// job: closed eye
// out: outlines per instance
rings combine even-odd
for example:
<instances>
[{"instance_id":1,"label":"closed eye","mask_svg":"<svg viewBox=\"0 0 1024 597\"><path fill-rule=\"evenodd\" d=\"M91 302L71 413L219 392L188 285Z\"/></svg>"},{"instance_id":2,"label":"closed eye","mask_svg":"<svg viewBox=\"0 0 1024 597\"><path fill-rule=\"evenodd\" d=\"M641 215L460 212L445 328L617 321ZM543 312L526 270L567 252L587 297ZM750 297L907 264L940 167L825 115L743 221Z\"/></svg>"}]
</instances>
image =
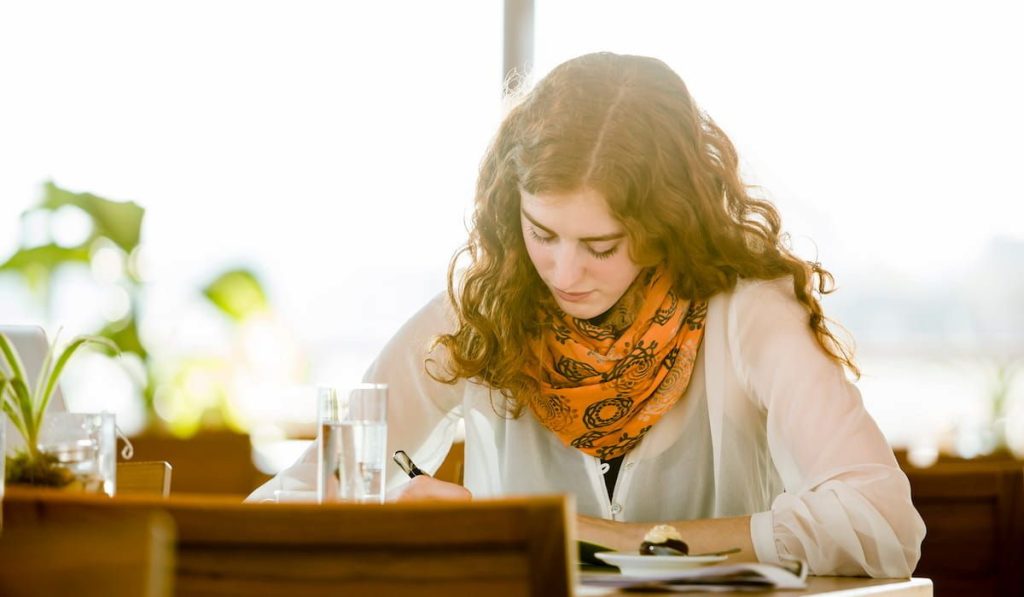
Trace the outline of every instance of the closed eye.
<instances>
[{"instance_id":1,"label":"closed eye","mask_svg":"<svg viewBox=\"0 0 1024 597\"><path fill-rule=\"evenodd\" d=\"M539 234L534 227L530 226L529 228L529 232L532 238L537 241L543 244L547 244L553 242L556 238L553 236L543 236Z\"/></svg>"},{"instance_id":2,"label":"closed eye","mask_svg":"<svg viewBox=\"0 0 1024 597\"><path fill-rule=\"evenodd\" d=\"M593 256L598 259L607 259L611 257L618 251L620 245L618 243L606 250L602 251L598 251L588 246L588 252Z\"/></svg>"},{"instance_id":3,"label":"closed eye","mask_svg":"<svg viewBox=\"0 0 1024 597\"><path fill-rule=\"evenodd\" d=\"M587 251L594 257L598 259L608 259L617 253L621 243L617 243L606 250L600 251L595 249L588 244ZM558 237L553 235L547 236L540 234L534 226L529 226L528 229L531 238L542 244L549 244L555 241Z\"/></svg>"}]
</instances>

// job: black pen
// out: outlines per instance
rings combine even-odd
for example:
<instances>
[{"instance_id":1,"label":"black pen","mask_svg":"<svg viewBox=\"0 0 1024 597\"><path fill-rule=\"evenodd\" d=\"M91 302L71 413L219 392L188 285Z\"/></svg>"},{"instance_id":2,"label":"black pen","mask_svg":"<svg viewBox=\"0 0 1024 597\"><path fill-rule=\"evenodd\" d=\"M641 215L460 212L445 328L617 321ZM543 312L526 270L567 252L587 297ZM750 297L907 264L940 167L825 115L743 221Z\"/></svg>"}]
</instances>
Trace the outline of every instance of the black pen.
<instances>
[{"instance_id":1,"label":"black pen","mask_svg":"<svg viewBox=\"0 0 1024 597\"><path fill-rule=\"evenodd\" d=\"M408 455L402 450L397 450L394 454L393 459L406 474L411 478L421 475L426 475L426 473L417 467Z\"/></svg>"}]
</instances>

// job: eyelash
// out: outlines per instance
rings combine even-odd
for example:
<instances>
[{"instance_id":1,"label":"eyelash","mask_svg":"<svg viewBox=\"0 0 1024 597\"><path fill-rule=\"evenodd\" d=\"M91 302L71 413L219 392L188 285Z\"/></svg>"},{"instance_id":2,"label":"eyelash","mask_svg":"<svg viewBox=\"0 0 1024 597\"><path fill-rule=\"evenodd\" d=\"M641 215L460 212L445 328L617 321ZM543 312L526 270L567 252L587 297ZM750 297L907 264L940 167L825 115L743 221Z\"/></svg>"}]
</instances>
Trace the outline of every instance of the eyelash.
<instances>
[{"instance_id":1,"label":"eyelash","mask_svg":"<svg viewBox=\"0 0 1024 597\"><path fill-rule=\"evenodd\" d=\"M596 252L588 246L588 252L594 257L602 260L610 258L618 251L619 245L617 244L606 251ZM538 242L542 244L548 244L554 241L554 237L547 237L539 235L532 226L529 230L531 237Z\"/></svg>"}]
</instances>

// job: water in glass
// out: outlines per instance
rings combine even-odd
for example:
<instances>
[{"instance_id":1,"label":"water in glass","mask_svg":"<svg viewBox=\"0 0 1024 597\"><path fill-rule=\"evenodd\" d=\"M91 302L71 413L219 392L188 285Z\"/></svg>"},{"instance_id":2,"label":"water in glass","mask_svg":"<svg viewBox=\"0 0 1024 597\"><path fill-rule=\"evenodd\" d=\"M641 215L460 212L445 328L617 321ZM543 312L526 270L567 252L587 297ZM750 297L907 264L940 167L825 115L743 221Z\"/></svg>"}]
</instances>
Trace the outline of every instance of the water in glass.
<instances>
[{"instance_id":1,"label":"water in glass","mask_svg":"<svg viewBox=\"0 0 1024 597\"><path fill-rule=\"evenodd\" d=\"M354 501L366 503L384 503L384 465L387 428L385 423L378 421L351 420L347 421L326 421L321 424L321 439L319 461L321 465L322 501Z\"/></svg>"}]
</instances>

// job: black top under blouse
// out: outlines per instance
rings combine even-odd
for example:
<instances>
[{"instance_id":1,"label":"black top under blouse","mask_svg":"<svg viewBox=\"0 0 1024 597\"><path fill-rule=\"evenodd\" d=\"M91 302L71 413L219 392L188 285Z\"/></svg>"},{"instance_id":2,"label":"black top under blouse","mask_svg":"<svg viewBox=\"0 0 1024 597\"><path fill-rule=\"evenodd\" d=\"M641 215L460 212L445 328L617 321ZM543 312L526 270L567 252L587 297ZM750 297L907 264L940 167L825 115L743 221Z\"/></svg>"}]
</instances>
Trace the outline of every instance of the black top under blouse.
<instances>
[{"instance_id":1,"label":"black top under blouse","mask_svg":"<svg viewBox=\"0 0 1024 597\"><path fill-rule=\"evenodd\" d=\"M621 467L624 455L619 456L609 460L601 460L602 465L607 464L609 467L607 471L603 475L607 491L610 499L612 498L616 480Z\"/></svg>"}]
</instances>

